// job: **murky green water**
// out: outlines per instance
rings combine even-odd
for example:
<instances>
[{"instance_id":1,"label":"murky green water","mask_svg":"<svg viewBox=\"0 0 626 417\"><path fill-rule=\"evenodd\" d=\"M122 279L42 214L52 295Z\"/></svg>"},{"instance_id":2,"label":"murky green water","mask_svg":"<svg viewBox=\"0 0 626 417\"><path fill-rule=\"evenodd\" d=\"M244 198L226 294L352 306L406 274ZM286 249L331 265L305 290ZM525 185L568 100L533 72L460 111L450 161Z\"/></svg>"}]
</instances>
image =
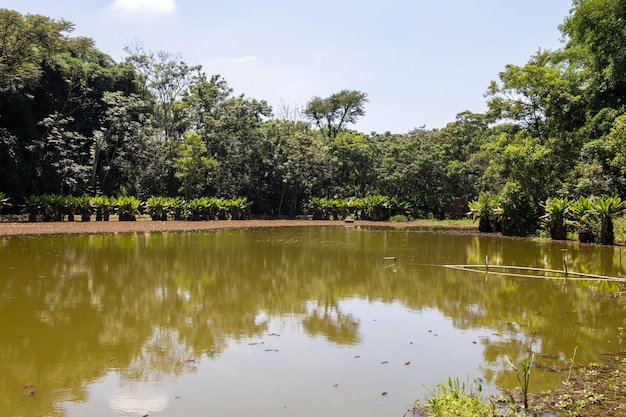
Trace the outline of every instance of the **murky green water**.
<instances>
[{"instance_id":1,"label":"murky green water","mask_svg":"<svg viewBox=\"0 0 626 417\"><path fill-rule=\"evenodd\" d=\"M612 295L625 289L617 283L582 282L488 275L442 267L448 264L482 264L487 255L491 264L563 269L563 256L569 257L569 270L620 277L624 274L621 248L388 229L334 228L308 227L201 232L19 237L0 237L0 416L222 416L226 415L283 416L399 416L430 387L454 376L466 381L481 377L487 387L515 387L515 380L505 360L505 354L518 363L533 351L541 365L567 367L573 357L578 365L598 360L602 354L623 348L624 299ZM558 385L566 375L535 367L531 382L532 391Z\"/></svg>"}]
</instances>

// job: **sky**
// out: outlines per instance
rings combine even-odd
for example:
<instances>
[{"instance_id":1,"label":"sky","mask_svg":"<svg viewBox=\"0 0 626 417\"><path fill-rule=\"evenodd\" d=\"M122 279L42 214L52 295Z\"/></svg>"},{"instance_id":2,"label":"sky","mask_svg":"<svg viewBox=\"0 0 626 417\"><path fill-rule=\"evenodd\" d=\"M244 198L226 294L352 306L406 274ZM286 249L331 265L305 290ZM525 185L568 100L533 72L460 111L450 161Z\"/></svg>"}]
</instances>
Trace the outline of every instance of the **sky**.
<instances>
[{"instance_id":1,"label":"sky","mask_svg":"<svg viewBox=\"0 0 626 417\"><path fill-rule=\"evenodd\" d=\"M537 50L553 50L563 47L559 26L569 14L572 0L319 0L313 1L281 0L0 0L0 7L15 10L23 14L40 14L56 19L64 19L76 24L72 35L93 38L97 48L121 63L125 58L124 46L141 43L147 50L178 53L187 64L200 66L207 75L220 74L237 95L267 101L277 114L283 109L300 110L314 96L325 97L345 89L366 92L369 101L365 107L366 114L352 128L365 133L376 132L405 133L415 128L442 128L464 110L481 113L486 110L485 93L489 85L508 64L523 66Z\"/></svg>"}]
</instances>

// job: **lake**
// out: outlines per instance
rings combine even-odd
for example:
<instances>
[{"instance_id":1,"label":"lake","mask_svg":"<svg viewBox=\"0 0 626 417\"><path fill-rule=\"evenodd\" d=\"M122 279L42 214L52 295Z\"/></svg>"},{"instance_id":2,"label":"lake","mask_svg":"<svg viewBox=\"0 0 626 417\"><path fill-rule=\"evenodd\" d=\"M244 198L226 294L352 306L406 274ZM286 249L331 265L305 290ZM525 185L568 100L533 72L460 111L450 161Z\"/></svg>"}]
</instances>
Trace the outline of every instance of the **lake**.
<instances>
[{"instance_id":1,"label":"lake","mask_svg":"<svg viewBox=\"0 0 626 417\"><path fill-rule=\"evenodd\" d=\"M516 387L516 380L506 357L518 364L533 352L540 367L533 368L530 388L533 392L559 386L568 374L557 370L600 360L602 354L624 348L624 283L604 280L546 279L543 271L497 270L496 265L563 270L566 258L568 271L623 278L622 248L426 230L348 226L344 227L299 227L185 232L20 236L0 236L0 416L204 416L208 415L301 416L401 416L418 398L423 399L433 386L454 377L469 383L477 377L489 392ZM475 271L448 267L452 265L485 265L485 259L492 268Z\"/></svg>"}]
</instances>

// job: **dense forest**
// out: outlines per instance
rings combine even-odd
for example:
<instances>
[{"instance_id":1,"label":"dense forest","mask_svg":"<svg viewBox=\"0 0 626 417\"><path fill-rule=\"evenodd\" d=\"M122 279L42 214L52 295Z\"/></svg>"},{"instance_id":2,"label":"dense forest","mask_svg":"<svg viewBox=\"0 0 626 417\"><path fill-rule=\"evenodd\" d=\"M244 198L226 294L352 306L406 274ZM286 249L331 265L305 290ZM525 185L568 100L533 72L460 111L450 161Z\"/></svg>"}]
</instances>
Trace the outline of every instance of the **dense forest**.
<instances>
[{"instance_id":1,"label":"dense forest","mask_svg":"<svg viewBox=\"0 0 626 417\"><path fill-rule=\"evenodd\" d=\"M291 216L311 210L311 201L378 196L403 200L411 217L431 216L439 218L464 216L473 201L473 210L480 218L481 206L523 212L511 234L526 234L534 230L548 203L598 196L626 197L626 2L619 0L575 0L560 28L564 41L561 50L540 50L523 65L507 65L486 88L487 111L482 115L465 110L441 129L416 129L404 134L358 132L349 128L366 113L367 92L346 89L326 97L313 97L299 109L272 109L265 100L235 94L221 75L207 75L200 66L189 65L176 53L150 50L139 44L126 46L126 58L120 63L95 47L92 39L72 36L73 23L0 8L0 193L13 204L7 210L16 210L29 196L47 194L61 195L156 196L247 198L253 213Z\"/></svg>"}]
</instances>

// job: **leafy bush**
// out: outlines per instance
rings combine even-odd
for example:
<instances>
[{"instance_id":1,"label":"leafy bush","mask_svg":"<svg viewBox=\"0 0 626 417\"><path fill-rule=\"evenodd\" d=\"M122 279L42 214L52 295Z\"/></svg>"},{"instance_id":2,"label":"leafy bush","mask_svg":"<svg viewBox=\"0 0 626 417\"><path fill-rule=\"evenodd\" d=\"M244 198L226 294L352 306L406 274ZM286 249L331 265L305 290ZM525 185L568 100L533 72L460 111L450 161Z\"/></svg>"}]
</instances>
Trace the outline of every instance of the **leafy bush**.
<instances>
[{"instance_id":1,"label":"leafy bush","mask_svg":"<svg viewBox=\"0 0 626 417\"><path fill-rule=\"evenodd\" d=\"M478 229L480 232L489 233L496 231L497 227L497 220L495 214L495 210L498 206L498 201L497 197L486 193L480 193L478 200L472 201L468 203L469 210L468 215L472 217L473 222L479 221Z\"/></svg>"},{"instance_id":2,"label":"leafy bush","mask_svg":"<svg viewBox=\"0 0 626 417\"><path fill-rule=\"evenodd\" d=\"M107 196L100 195L91 198L91 203L96 213L96 221L108 221L110 216L111 212L115 206L116 202L115 198Z\"/></svg>"},{"instance_id":3,"label":"leafy bush","mask_svg":"<svg viewBox=\"0 0 626 417\"><path fill-rule=\"evenodd\" d=\"M596 242L597 239L595 231L598 226L598 221L593 208L591 199L583 196L581 196L572 206L571 213L578 233L579 241L583 243L591 243Z\"/></svg>"},{"instance_id":4,"label":"leafy bush","mask_svg":"<svg viewBox=\"0 0 626 417\"><path fill-rule=\"evenodd\" d=\"M170 207L171 199L167 197L157 196L152 196L148 198L145 205L148 213L151 216L152 220L167 220L167 215Z\"/></svg>"},{"instance_id":5,"label":"leafy bush","mask_svg":"<svg viewBox=\"0 0 626 417\"><path fill-rule=\"evenodd\" d=\"M4 207L8 207L12 205L9 203L9 199L4 192L0 192L0 214L1 214Z\"/></svg>"},{"instance_id":6,"label":"leafy bush","mask_svg":"<svg viewBox=\"0 0 626 417\"><path fill-rule=\"evenodd\" d=\"M142 205L142 202L134 196L122 196L117 199L117 210L119 217L119 221L134 221L140 213L140 209Z\"/></svg>"},{"instance_id":7,"label":"leafy bush","mask_svg":"<svg viewBox=\"0 0 626 417\"><path fill-rule=\"evenodd\" d=\"M537 209L531 195L526 192L518 182L507 182L504 188L498 196L499 204L494 211L496 217L500 223L502 234L508 236L528 236L536 232L538 227L538 218Z\"/></svg>"},{"instance_id":8,"label":"leafy bush","mask_svg":"<svg viewBox=\"0 0 626 417\"><path fill-rule=\"evenodd\" d=\"M422 411L428 416L445 417L490 417L495 415L495 408L482 393L482 388L480 384L476 382L469 386L459 383L459 379L453 379L449 378L446 384L440 384L430 393L426 406L422 407Z\"/></svg>"},{"instance_id":9,"label":"leafy bush","mask_svg":"<svg viewBox=\"0 0 626 417\"><path fill-rule=\"evenodd\" d=\"M541 218L543 227L548 230L552 239L557 240L567 240L567 227L570 222L569 217L571 210L571 202L566 198L550 198L542 205L546 213Z\"/></svg>"}]
</instances>

